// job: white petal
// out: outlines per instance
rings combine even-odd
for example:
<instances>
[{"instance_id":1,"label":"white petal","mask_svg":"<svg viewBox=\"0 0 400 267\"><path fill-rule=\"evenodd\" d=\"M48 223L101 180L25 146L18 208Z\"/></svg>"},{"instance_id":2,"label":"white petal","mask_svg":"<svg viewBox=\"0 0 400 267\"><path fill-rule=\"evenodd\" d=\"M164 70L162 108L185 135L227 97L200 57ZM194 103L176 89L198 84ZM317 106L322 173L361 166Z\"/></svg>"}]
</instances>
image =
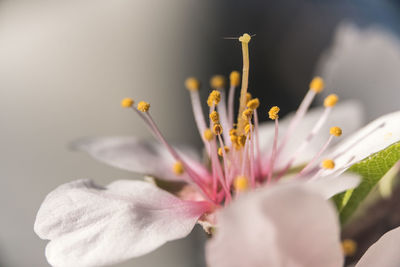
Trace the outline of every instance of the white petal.
<instances>
[{"instance_id":1,"label":"white petal","mask_svg":"<svg viewBox=\"0 0 400 267\"><path fill-rule=\"evenodd\" d=\"M361 180L359 176L351 174L343 174L339 176L326 176L315 180L311 180L307 182L307 186L311 189L320 194L325 198L328 199L339 193L343 192L347 190L352 189L358 186Z\"/></svg>"},{"instance_id":2,"label":"white petal","mask_svg":"<svg viewBox=\"0 0 400 267\"><path fill-rule=\"evenodd\" d=\"M370 247L360 260L356 266L357 267L369 267L373 266L388 267L396 267L400 266L400 255L399 251L400 237L400 227L390 231L385 234L375 243Z\"/></svg>"},{"instance_id":3,"label":"white petal","mask_svg":"<svg viewBox=\"0 0 400 267\"><path fill-rule=\"evenodd\" d=\"M400 140L400 111L399 111L385 115L370 123L339 144L328 157L332 158L339 154L335 160L335 167L334 171L353 164L383 149Z\"/></svg>"},{"instance_id":4,"label":"white petal","mask_svg":"<svg viewBox=\"0 0 400 267\"><path fill-rule=\"evenodd\" d=\"M301 185L285 184L263 189L257 192L252 192L239 198L218 215L218 228L214 238L209 241L206 248L207 258L210 267L240 267L247 266L258 267L271 266L282 267L286 266L309 267L337 267L343 265L343 259L339 237L339 227L335 210L333 206L319 195L309 191L306 187Z\"/></svg>"},{"instance_id":5,"label":"white petal","mask_svg":"<svg viewBox=\"0 0 400 267\"><path fill-rule=\"evenodd\" d=\"M106 187L97 186L89 180L79 180L58 187L46 197L37 215L34 228L35 232L43 239L49 239L50 241L46 248L46 256L50 264L56 266L99 266L112 264L145 254L172 240L182 238L189 234L198 219L210 206L204 202L193 202L183 201L149 183L138 181L117 181Z\"/></svg>"},{"instance_id":6,"label":"white petal","mask_svg":"<svg viewBox=\"0 0 400 267\"><path fill-rule=\"evenodd\" d=\"M134 172L148 175L167 180L182 180L183 176L178 176L172 171L172 167L175 161L165 147L158 143L138 139L134 137L100 137L96 138L85 138L78 140L72 144L73 148L87 152L94 158L100 161L115 167ZM198 156L193 149L185 147L179 150L183 158L189 160L194 167L200 167L198 163Z\"/></svg>"},{"instance_id":7,"label":"white petal","mask_svg":"<svg viewBox=\"0 0 400 267\"><path fill-rule=\"evenodd\" d=\"M306 163L313 158L326 142L329 136L329 129L333 126L338 126L342 128L343 134L341 138L349 135L361 127L363 120L363 114L361 105L355 101L343 101L342 103L338 103L333 109L328 119L321 128L320 132L316 135L308 146L294 162L294 166ZM295 130L282 153L279 162L275 162L278 169L284 167L289 159L307 136L316 122L317 122L323 112L323 108L320 107L312 109L308 112ZM270 123L264 124L260 127L260 144L264 152L272 146L274 135L274 125ZM279 135L280 139L283 137L294 114L292 113L287 116L283 119L279 121ZM331 144L335 144L338 140L336 137Z\"/></svg>"}]
</instances>

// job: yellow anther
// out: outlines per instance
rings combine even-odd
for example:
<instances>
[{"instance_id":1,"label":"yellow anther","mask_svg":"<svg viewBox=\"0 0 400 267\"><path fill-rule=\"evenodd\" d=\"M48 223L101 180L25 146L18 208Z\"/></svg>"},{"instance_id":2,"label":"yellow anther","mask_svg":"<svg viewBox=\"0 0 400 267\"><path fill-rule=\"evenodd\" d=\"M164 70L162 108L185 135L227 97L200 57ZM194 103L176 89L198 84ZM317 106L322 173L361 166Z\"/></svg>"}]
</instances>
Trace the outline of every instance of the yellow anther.
<instances>
[{"instance_id":1,"label":"yellow anther","mask_svg":"<svg viewBox=\"0 0 400 267\"><path fill-rule=\"evenodd\" d=\"M140 101L137 106L137 109L142 112L147 112L149 110L150 106L150 104L149 103L144 101Z\"/></svg>"},{"instance_id":2,"label":"yellow anther","mask_svg":"<svg viewBox=\"0 0 400 267\"><path fill-rule=\"evenodd\" d=\"M338 127L334 126L336 127L331 127L330 130L330 134L334 136L338 137L342 135L342 129L339 127Z\"/></svg>"},{"instance_id":3,"label":"yellow anther","mask_svg":"<svg viewBox=\"0 0 400 267\"><path fill-rule=\"evenodd\" d=\"M219 101L220 103L221 96L219 91L215 90L213 90L210 94L207 101L208 106L218 105Z\"/></svg>"},{"instance_id":4,"label":"yellow anther","mask_svg":"<svg viewBox=\"0 0 400 267\"><path fill-rule=\"evenodd\" d=\"M216 75L212 77L210 81L211 88L216 89L221 89L225 87L226 83L225 77L221 75Z\"/></svg>"},{"instance_id":5,"label":"yellow anther","mask_svg":"<svg viewBox=\"0 0 400 267\"><path fill-rule=\"evenodd\" d=\"M250 130L253 130L254 128L254 126L250 124L247 124L245 127L245 131L246 135L249 134Z\"/></svg>"},{"instance_id":6,"label":"yellow anther","mask_svg":"<svg viewBox=\"0 0 400 267\"><path fill-rule=\"evenodd\" d=\"M324 84L324 80L320 77L315 77L310 83L310 90L312 90L317 93L319 93L323 91L325 85Z\"/></svg>"},{"instance_id":7,"label":"yellow anther","mask_svg":"<svg viewBox=\"0 0 400 267\"><path fill-rule=\"evenodd\" d=\"M211 130L210 129L206 129L203 134L203 135L205 139L205 140L210 141L214 138L214 136Z\"/></svg>"},{"instance_id":8,"label":"yellow anther","mask_svg":"<svg viewBox=\"0 0 400 267\"><path fill-rule=\"evenodd\" d=\"M237 71L232 71L230 75L230 84L231 86L235 86L236 87L240 85L240 81L241 77L240 73Z\"/></svg>"},{"instance_id":9,"label":"yellow anther","mask_svg":"<svg viewBox=\"0 0 400 267\"><path fill-rule=\"evenodd\" d=\"M219 121L219 115L217 111L214 111L210 113L209 116L212 122L214 123L218 123Z\"/></svg>"},{"instance_id":10,"label":"yellow anther","mask_svg":"<svg viewBox=\"0 0 400 267\"><path fill-rule=\"evenodd\" d=\"M335 94L331 94L325 98L324 102L324 106L327 107L332 107L336 105L339 99L337 95Z\"/></svg>"},{"instance_id":11,"label":"yellow anther","mask_svg":"<svg viewBox=\"0 0 400 267\"><path fill-rule=\"evenodd\" d=\"M223 151L221 146L218 150L218 155L222 157L223 155ZM228 146L224 146L225 153L229 153L230 150Z\"/></svg>"},{"instance_id":12,"label":"yellow anther","mask_svg":"<svg viewBox=\"0 0 400 267\"><path fill-rule=\"evenodd\" d=\"M279 118L278 114L280 110L280 109L278 106L274 106L269 110L268 115L269 113L269 117L271 120L275 120Z\"/></svg>"},{"instance_id":13,"label":"yellow anther","mask_svg":"<svg viewBox=\"0 0 400 267\"><path fill-rule=\"evenodd\" d=\"M246 105L252 98L252 97L251 93L247 92L246 95Z\"/></svg>"},{"instance_id":14,"label":"yellow anther","mask_svg":"<svg viewBox=\"0 0 400 267\"><path fill-rule=\"evenodd\" d=\"M330 159L325 159L327 160L323 160L322 163L322 167L325 169L332 169L336 166L335 165L334 161Z\"/></svg>"},{"instance_id":15,"label":"yellow anther","mask_svg":"<svg viewBox=\"0 0 400 267\"><path fill-rule=\"evenodd\" d=\"M236 191L242 192L247 190L249 185L247 177L240 175L242 176L237 176L234 181L234 187Z\"/></svg>"},{"instance_id":16,"label":"yellow anther","mask_svg":"<svg viewBox=\"0 0 400 267\"><path fill-rule=\"evenodd\" d=\"M180 175L184 173L184 169L183 164L179 161L178 161L174 163L173 168L173 172L178 175Z\"/></svg>"},{"instance_id":17,"label":"yellow anther","mask_svg":"<svg viewBox=\"0 0 400 267\"><path fill-rule=\"evenodd\" d=\"M249 43L251 39L251 36L248 34L247 33L243 34L240 38L239 36L239 41L245 43Z\"/></svg>"},{"instance_id":18,"label":"yellow anther","mask_svg":"<svg viewBox=\"0 0 400 267\"><path fill-rule=\"evenodd\" d=\"M237 144L238 136L234 135L230 135L230 139L232 143L233 144Z\"/></svg>"},{"instance_id":19,"label":"yellow anther","mask_svg":"<svg viewBox=\"0 0 400 267\"><path fill-rule=\"evenodd\" d=\"M125 108L128 108L133 106L134 102L131 98L124 98L121 102L121 106Z\"/></svg>"},{"instance_id":20,"label":"yellow anther","mask_svg":"<svg viewBox=\"0 0 400 267\"><path fill-rule=\"evenodd\" d=\"M215 135L219 135L222 134L223 129L221 125L222 124L217 123L213 126L213 130Z\"/></svg>"},{"instance_id":21,"label":"yellow anther","mask_svg":"<svg viewBox=\"0 0 400 267\"><path fill-rule=\"evenodd\" d=\"M253 114L253 110L251 109L248 109L244 110L242 114L242 118L246 120L246 121L250 120Z\"/></svg>"},{"instance_id":22,"label":"yellow anther","mask_svg":"<svg viewBox=\"0 0 400 267\"><path fill-rule=\"evenodd\" d=\"M250 109L254 110L258 108L260 104L260 102L258 98L254 98L247 102L247 107Z\"/></svg>"},{"instance_id":23,"label":"yellow anther","mask_svg":"<svg viewBox=\"0 0 400 267\"><path fill-rule=\"evenodd\" d=\"M243 147L245 145L246 141L246 137L245 135L241 135L237 137L237 144L241 147Z\"/></svg>"},{"instance_id":24,"label":"yellow anther","mask_svg":"<svg viewBox=\"0 0 400 267\"><path fill-rule=\"evenodd\" d=\"M235 136L237 134L237 130L236 129L232 129L229 131L229 135L231 136Z\"/></svg>"},{"instance_id":25,"label":"yellow anther","mask_svg":"<svg viewBox=\"0 0 400 267\"><path fill-rule=\"evenodd\" d=\"M198 91L200 88L200 83L196 78L190 77L191 78L187 78L185 82L185 87L190 91Z\"/></svg>"},{"instance_id":26,"label":"yellow anther","mask_svg":"<svg viewBox=\"0 0 400 267\"><path fill-rule=\"evenodd\" d=\"M345 256L352 256L356 253L357 249L357 243L354 241L350 239L346 239L342 241L342 249Z\"/></svg>"}]
</instances>

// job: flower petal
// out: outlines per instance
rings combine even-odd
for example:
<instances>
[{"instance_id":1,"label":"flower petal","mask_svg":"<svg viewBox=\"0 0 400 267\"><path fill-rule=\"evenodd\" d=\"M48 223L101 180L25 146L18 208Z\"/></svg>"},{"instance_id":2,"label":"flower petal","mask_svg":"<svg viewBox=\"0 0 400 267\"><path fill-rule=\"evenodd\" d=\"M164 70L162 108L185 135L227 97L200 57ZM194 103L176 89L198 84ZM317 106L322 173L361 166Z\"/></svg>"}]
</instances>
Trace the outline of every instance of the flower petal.
<instances>
[{"instance_id":1,"label":"flower petal","mask_svg":"<svg viewBox=\"0 0 400 267\"><path fill-rule=\"evenodd\" d=\"M400 111L391 113L381 117L367 125L339 144L331 153L331 158L335 158L335 170L325 172L328 173L341 169L342 173L346 168L370 155L379 151L400 140Z\"/></svg>"},{"instance_id":2,"label":"flower petal","mask_svg":"<svg viewBox=\"0 0 400 267\"><path fill-rule=\"evenodd\" d=\"M343 259L339 237L339 227L334 207L320 196L309 190L303 185L286 184L275 186L250 193L239 198L218 215L218 228L214 238L206 245L207 261L211 267L239 267L246 266L259 267L270 266L337 267L343 265Z\"/></svg>"},{"instance_id":3,"label":"flower petal","mask_svg":"<svg viewBox=\"0 0 400 267\"><path fill-rule=\"evenodd\" d=\"M73 148L89 153L94 158L102 162L118 168L134 172L148 175L167 180L182 180L186 174L178 177L172 170L172 166L175 161L165 147L158 143L138 139L134 137L96 137L92 138L85 138L75 141L72 145ZM204 172L198 162L198 155L194 150L187 147L182 148L178 150L184 159L189 161L191 166L199 172Z\"/></svg>"},{"instance_id":4,"label":"flower petal","mask_svg":"<svg viewBox=\"0 0 400 267\"><path fill-rule=\"evenodd\" d=\"M400 255L399 251L400 235L400 227L390 231L385 234L375 243L370 247L362 257L356 266L357 267L368 267L373 266L392 267L396 267L400 266Z\"/></svg>"},{"instance_id":5,"label":"flower petal","mask_svg":"<svg viewBox=\"0 0 400 267\"><path fill-rule=\"evenodd\" d=\"M183 201L149 183L138 181L127 181L123 180L112 183L106 187L99 187L89 180L78 180L58 187L46 197L37 215L34 228L35 232L43 239L49 239L50 241L46 248L46 256L50 264L56 266L99 266L112 264L145 254L157 248L168 241L182 238L189 234L200 216L209 209L209 204L205 202L195 202Z\"/></svg>"},{"instance_id":6,"label":"flower petal","mask_svg":"<svg viewBox=\"0 0 400 267\"><path fill-rule=\"evenodd\" d=\"M307 186L311 189L320 194L326 199L328 199L339 193L352 189L358 186L361 180L359 176L351 174L343 174L339 176L334 175L322 177L315 180L311 180L307 182Z\"/></svg>"},{"instance_id":7,"label":"flower petal","mask_svg":"<svg viewBox=\"0 0 400 267\"><path fill-rule=\"evenodd\" d=\"M357 130L362 124L363 118L362 107L357 101L344 101L334 107L328 119L322 126L320 131L313 139L307 147L295 161L293 166L300 165L308 162L313 158L326 142L329 136L329 129L333 126L338 126L342 128L343 132L343 136L347 136ZM279 162L276 162L276 168L280 169L286 165L287 161L293 154L309 133L314 125L323 113L323 107L318 107L310 110L301 121L282 152ZM274 127L273 123L264 123L260 128L260 144L263 151L265 151L270 148L274 135ZM292 113L287 116L283 119L279 121L279 135L280 139L283 137L294 114ZM331 144L334 144L338 141L336 137Z\"/></svg>"}]
</instances>

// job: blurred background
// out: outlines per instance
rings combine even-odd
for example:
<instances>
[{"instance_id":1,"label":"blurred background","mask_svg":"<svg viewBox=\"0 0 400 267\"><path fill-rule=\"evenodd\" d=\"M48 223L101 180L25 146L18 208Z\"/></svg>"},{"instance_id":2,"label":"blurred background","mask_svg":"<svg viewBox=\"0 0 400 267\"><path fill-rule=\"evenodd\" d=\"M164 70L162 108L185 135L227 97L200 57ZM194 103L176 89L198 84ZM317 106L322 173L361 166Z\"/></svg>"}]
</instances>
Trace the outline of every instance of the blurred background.
<instances>
[{"instance_id":1,"label":"blurred background","mask_svg":"<svg viewBox=\"0 0 400 267\"><path fill-rule=\"evenodd\" d=\"M32 231L36 213L46 194L62 183L80 178L91 178L103 185L115 180L138 177L133 174L102 165L83 154L69 151L67 147L69 142L83 136L133 135L151 138L142 123L135 115L119 107L120 100L127 96L151 102L153 115L168 139L173 141L198 143L187 92L183 88L183 80L190 75L198 76L205 84L202 94L207 97L209 77L215 73L228 75L232 69L241 70L241 53L239 41L222 39L247 33L256 34L250 44L250 91L261 99L263 105L279 105L284 113L294 110L307 90L308 82L316 74L324 77L330 92L336 92L342 99L357 98L365 105L368 120L398 109L400 96L400 5L399 1L377 0L335 1L289 0L248 1L230 0L213 1L179 0L72 0L68 1L40 0L0 0L0 266L48 266L44 256L45 241L40 240ZM204 266L202 246L206 235L197 228L187 239L169 243L151 254L125 263L118 266Z\"/></svg>"}]
</instances>

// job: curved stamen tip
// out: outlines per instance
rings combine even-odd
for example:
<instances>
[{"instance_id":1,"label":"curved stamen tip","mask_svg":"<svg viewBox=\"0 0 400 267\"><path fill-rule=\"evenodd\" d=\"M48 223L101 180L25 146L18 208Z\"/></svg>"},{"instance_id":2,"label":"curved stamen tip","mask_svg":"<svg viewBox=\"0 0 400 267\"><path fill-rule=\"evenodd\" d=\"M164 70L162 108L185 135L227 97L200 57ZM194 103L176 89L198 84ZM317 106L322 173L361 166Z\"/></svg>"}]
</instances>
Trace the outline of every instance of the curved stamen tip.
<instances>
[{"instance_id":1,"label":"curved stamen tip","mask_svg":"<svg viewBox=\"0 0 400 267\"><path fill-rule=\"evenodd\" d=\"M180 175L184 173L184 167L182 163L183 162L178 161L174 163L173 168L173 172L178 175Z\"/></svg>"},{"instance_id":2,"label":"curved stamen tip","mask_svg":"<svg viewBox=\"0 0 400 267\"><path fill-rule=\"evenodd\" d=\"M133 106L134 102L133 99L129 98L124 98L121 102L121 106L124 108L128 108Z\"/></svg>"},{"instance_id":3,"label":"curved stamen tip","mask_svg":"<svg viewBox=\"0 0 400 267\"><path fill-rule=\"evenodd\" d=\"M339 99L337 95L335 94L331 94L325 98L324 102L324 106L327 107L334 107L337 103Z\"/></svg>"},{"instance_id":4,"label":"curved stamen tip","mask_svg":"<svg viewBox=\"0 0 400 267\"><path fill-rule=\"evenodd\" d=\"M243 35L239 37L239 41L243 43L249 43L251 39L251 36L248 34L247 33L243 34Z\"/></svg>"},{"instance_id":5,"label":"curved stamen tip","mask_svg":"<svg viewBox=\"0 0 400 267\"><path fill-rule=\"evenodd\" d=\"M205 139L205 140L210 141L212 140L214 136L211 130L210 129L206 129L206 131L205 129L203 135Z\"/></svg>"},{"instance_id":6,"label":"curved stamen tip","mask_svg":"<svg viewBox=\"0 0 400 267\"><path fill-rule=\"evenodd\" d=\"M230 84L231 86L235 86L236 87L240 85L241 75L238 71L232 71L230 75Z\"/></svg>"},{"instance_id":7,"label":"curved stamen tip","mask_svg":"<svg viewBox=\"0 0 400 267\"><path fill-rule=\"evenodd\" d=\"M313 79L310 84L310 90L315 91L313 92L318 93L322 92L325 86L324 81L322 78L317 76L318 77L313 78Z\"/></svg>"},{"instance_id":8,"label":"curved stamen tip","mask_svg":"<svg viewBox=\"0 0 400 267\"><path fill-rule=\"evenodd\" d=\"M341 244L342 246L342 250L344 255L347 256L352 256L356 253L357 249L357 244L354 240L348 239L344 239Z\"/></svg>"},{"instance_id":9,"label":"curved stamen tip","mask_svg":"<svg viewBox=\"0 0 400 267\"><path fill-rule=\"evenodd\" d=\"M224 76L222 75L214 75L210 80L210 82L211 88L216 89L220 89L224 88L226 84L226 80Z\"/></svg>"},{"instance_id":10,"label":"curved stamen tip","mask_svg":"<svg viewBox=\"0 0 400 267\"><path fill-rule=\"evenodd\" d=\"M269 117L271 120L275 120L279 118L278 114L280 110L280 109L278 106L274 106L269 110L268 115L269 113Z\"/></svg>"},{"instance_id":11,"label":"curved stamen tip","mask_svg":"<svg viewBox=\"0 0 400 267\"><path fill-rule=\"evenodd\" d=\"M247 106L249 109L254 110L258 108L260 104L260 102L258 98L253 98L255 99L252 99L247 102Z\"/></svg>"},{"instance_id":12,"label":"curved stamen tip","mask_svg":"<svg viewBox=\"0 0 400 267\"><path fill-rule=\"evenodd\" d=\"M207 101L208 106L211 107L214 105L218 105L219 101L220 103L221 97L220 92L216 90L213 90L210 94Z\"/></svg>"},{"instance_id":13,"label":"curved stamen tip","mask_svg":"<svg viewBox=\"0 0 400 267\"><path fill-rule=\"evenodd\" d=\"M246 176L241 175L241 176L236 177L234 181L234 187L236 191L242 192L247 190L249 185L248 180Z\"/></svg>"},{"instance_id":14,"label":"curved stamen tip","mask_svg":"<svg viewBox=\"0 0 400 267\"><path fill-rule=\"evenodd\" d=\"M330 159L325 159L327 160L323 160L322 163L322 168L327 169L332 169L336 166L335 165L334 161Z\"/></svg>"},{"instance_id":15,"label":"curved stamen tip","mask_svg":"<svg viewBox=\"0 0 400 267\"><path fill-rule=\"evenodd\" d=\"M222 124L217 123L213 126L213 130L215 135L219 135L222 134L223 130L223 129L221 125Z\"/></svg>"},{"instance_id":16,"label":"curved stamen tip","mask_svg":"<svg viewBox=\"0 0 400 267\"><path fill-rule=\"evenodd\" d=\"M137 106L137 109L142 112L146 112L150 109L150 105L149 103L144 101L140 101Z\"/></svg>"},{"instance_id":17,"label":"curved stamen tip","mask_svg":"<svg viewBox=\"0 0 400 267\"><path fill-rule=\"evenodd\" d=\"M193 77L190 77L185 80L185 85L186 89L188 89L190 91L198 91L200 88L200 83L198 79L197 81L197 79Z\"/></svg>"},{"instance_id":18,"label":"curved stamen tip","mask_svg":"<svg viewBox=\"0 0 400 267\"><path fill-rule=\"evenodd\" d=\"M336 127L331 127L330 130L330 134L334 136L338 137L342 135L342 129L340 127L334 126Z\"/></svg>"},{"instance_id":19,"label":"curved stamen tip","mask_svg":"<svg viewBox=\"0 0 400 267\"><path fill-rule=\"evenodd\" d=\"M214 123L218 123L219 121L219 113L216 111L214 111L210 113L209 116L212 122Z\"/></svg>"},{"instance_id":20,"label":"curved stamen tip","mask_svg":"<svg viewBox=\"0 0 400 267\"><path fill-rule=\"evenodd\" d=\"M254 130L254 126L251 124L246 124L245 128L245 132L247 136L248 135L251 129L252 132Z\"/></svg>"}]
</instances>

